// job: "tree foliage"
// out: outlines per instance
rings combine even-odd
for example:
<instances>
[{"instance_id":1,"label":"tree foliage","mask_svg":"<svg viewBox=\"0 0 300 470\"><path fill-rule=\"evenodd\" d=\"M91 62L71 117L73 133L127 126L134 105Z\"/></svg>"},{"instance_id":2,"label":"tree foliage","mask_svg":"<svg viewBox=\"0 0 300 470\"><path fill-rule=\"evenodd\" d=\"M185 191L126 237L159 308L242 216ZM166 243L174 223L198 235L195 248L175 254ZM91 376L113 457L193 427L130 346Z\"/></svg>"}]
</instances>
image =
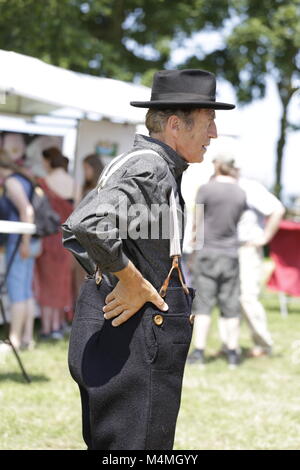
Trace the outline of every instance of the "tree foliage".
<instances>
[{"instance_id":1,"label":"tree foliage","mask_svg":"<svg viewBox=\"0 0 300 470\"><path fill-rule=\"evenodd\" d=\"M283 151L287 132L299 123L288 123L288 105L299 88L300 80L300 0L104 0L0 0L0 48L38 57L53 64L77 71L131 81L139 76L145 84L149 84L154 71L172 66L171 59L172 51L195 33L201 31L219 31L223 38L223 45L207 55L203 47L192 53L180 67L205 67L228 80L235 88L239 102L246 103L265 95L267 76L274 76L282 105L282 115L277 149L276 190L280 194Z\"/></svg>"},{"instance_id":2,"label":"tree foliage","mask_svg":"<svg viewBox=\"0 0 300 470\"><path fill-rule=\"evenodd\" d=\"M131 80L138 74L142 74L147 70L156 70L167 66L173 46L195 31L201 29L205 26L218 26L222 21L223 16L218 8L213 13L205 0L176 1L172 0L24 0L0 0L0 48L7 49L41 58L53 64L83 72L99 75ZM225 2L221 0L211 0L217 6Z\"/></svg>"}]
</instances>

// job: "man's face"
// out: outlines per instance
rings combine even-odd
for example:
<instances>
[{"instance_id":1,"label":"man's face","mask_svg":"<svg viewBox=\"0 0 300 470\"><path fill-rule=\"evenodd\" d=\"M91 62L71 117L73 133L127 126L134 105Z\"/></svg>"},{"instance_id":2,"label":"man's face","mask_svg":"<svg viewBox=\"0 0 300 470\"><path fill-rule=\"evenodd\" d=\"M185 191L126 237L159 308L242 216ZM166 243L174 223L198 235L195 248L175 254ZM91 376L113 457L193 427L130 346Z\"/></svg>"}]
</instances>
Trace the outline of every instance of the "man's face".
<instances>
[{"instance_id":1,"label":"man's face","mask_svg":"<svg viewBox=\"0 0 300 470\"><path fill-rule=\"evenodd\" d=\"M210 143L210 138L217 138L217 130L215 122L215 111L212 109L198 109L193 112L194 124L192 129L188 130L183 121L180 120L180 123L176 141L176 150L187 162L191 163L202 162L206 148Z\"/></svg>"}]
</instances>

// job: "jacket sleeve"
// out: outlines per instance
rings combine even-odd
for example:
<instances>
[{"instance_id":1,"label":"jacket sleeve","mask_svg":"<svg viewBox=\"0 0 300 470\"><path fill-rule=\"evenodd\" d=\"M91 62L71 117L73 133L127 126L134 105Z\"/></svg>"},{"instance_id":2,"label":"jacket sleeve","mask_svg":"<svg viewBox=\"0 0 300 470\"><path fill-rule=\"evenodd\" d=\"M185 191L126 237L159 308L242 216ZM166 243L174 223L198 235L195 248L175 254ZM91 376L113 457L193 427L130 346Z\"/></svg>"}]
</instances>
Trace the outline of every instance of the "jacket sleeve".
<instances>
[{"instance_id":1,"label":"jacket sleeve","mask_svg":"<svg viewBox=\"0 0 300 470\"><path fill-rule=\"evenodd\" d=\"M104 188L98 193L96 189L90 192L70 216L63 226L63 245L72 252L83 267L90 273L95 271L96 264L104 274L118 271L126 267L129 261L123 250L122 240L128 236L128 230L131 220L127 209L135 203L149 206L148 195L157 192L157 175L152 171L146 169L138 174L131 174L127 172L117 179L112 177Z\"/></svg>"},{"instance_id":2,"label":"jacket sleeve","mask_svg":"<svg viewBox=\"0 0 300 470\"><path fill-rule=\"evenodd\" d=\"M115 272L120 270L127 266L129 260L123 252L122 245L122 241L119 235L119 217L118 198L125 199L118 188L105 188L99 193L95 190L88 194L63 225L63 245L72 252L83 267L90 273L94 272L97 265L102 272Z\"/></svg>"},{"instance_id":3,"label":"jacket sleeve","mask_svg":"<svg viewBox=\"0 0 300 470\"><path fill-rule=\"evenodd\" d=\"M79 263L85 270L88 274L92 274L96 271L96 266L94 262L90 259L87 252L84 248L78 241L70 228L69 219L62 225L63 240L63 244L74 256Z\"/></svg>"}]
</instances>

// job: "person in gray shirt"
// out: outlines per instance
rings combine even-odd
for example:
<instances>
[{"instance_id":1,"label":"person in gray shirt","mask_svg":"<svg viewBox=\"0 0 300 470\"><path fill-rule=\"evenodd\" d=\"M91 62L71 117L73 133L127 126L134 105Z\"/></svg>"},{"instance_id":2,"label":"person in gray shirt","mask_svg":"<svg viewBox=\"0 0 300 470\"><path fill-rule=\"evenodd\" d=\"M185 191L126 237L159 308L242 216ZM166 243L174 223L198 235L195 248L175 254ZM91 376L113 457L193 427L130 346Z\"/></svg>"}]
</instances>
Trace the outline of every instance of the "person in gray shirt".
<instances>
[{"instance_id":1,"label":"person in gray shirt","mask_svg":"<svg viewBox=\"0 0 300 470\"><path fill-rule=\"evenodd\" d=\"M239 297L239 271L237 225L243 212L246 208L246 194L238 185L234 173L234 161L229 158L215 164L216 170L214 178L208 183L200 187L196 199L197 214L194 227L195 232L194 243L194 252L192 256L194 260L193 275L196 292L193 309L196 315L194 329L194 337L195 349L188 359L190 363L204 364L204 352L208 333L211 321L211 312L214 306L218 304L221 314L225 321L225 326L227 330L227 342L228 360L230 367L235 367L239 361L238 353L239 321L241 312ZM198 234L203 232L204 226L204 239Z\"/></svg>"}]
</instances>

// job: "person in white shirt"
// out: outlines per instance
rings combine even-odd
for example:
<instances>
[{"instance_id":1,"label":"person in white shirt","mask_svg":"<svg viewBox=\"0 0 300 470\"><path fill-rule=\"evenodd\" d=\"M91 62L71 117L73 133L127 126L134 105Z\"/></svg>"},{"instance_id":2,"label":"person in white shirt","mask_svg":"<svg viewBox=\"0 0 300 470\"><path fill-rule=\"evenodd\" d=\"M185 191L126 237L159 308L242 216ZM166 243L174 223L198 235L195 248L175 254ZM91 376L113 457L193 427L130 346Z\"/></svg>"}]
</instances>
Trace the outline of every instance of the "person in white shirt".
<instances>
[{"instance_id":1,"label":"person in white shirt","mask_svg":"<svg viewBox=\"0 0 300 470\"><path fill-rule=\"evenodd\" d=\"M240 282L241 294L240 298L243 314L246 319L251 331L254 346L250 352L250 356L257 357L272 353L273 340L267 324L267 316L264 308L259 299L260 294L263 269L263 246L269 243L277 231L281 220L285 212L284 207L280 201L259 182L245 178L239 177L238 182L239 186L245 191L248 209L243 213L238 226L238 236L240 244L239 252L240 274ZM219 328L221 337L223 344L226 344L226 335L224 325L222 325L222 319L220 319ZM237 168L237 176L239 176L239 169Z\"/></svg>"}]
</instances>

